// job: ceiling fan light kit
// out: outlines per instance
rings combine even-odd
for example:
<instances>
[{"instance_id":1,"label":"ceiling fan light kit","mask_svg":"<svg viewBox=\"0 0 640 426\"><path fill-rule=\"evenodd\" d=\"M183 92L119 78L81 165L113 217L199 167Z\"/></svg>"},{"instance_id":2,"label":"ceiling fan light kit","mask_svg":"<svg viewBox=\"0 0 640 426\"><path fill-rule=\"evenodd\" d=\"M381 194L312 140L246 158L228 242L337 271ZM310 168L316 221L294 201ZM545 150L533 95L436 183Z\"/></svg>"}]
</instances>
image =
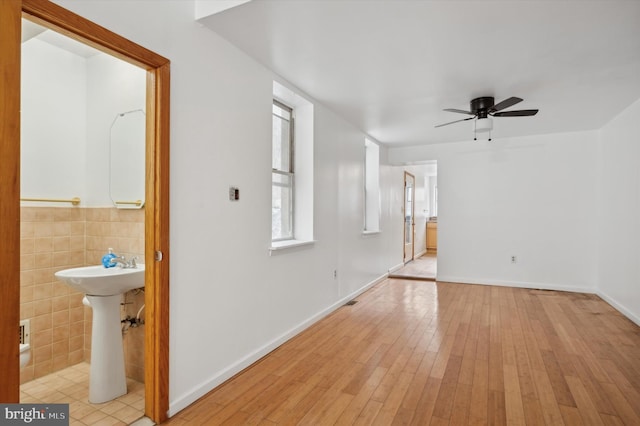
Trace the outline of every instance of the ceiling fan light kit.
<instances>
[{"instance_id":1,"label":"ceiling fan light kit","mask_svg":"<svg viewBox=\"0 0 640 426\"><path fill-rule=\"evenodd\" d=\"M441 127L463 121L466 121L475 119L474 133L490 132L493 128L493 122L492 117L511 117L532 116L538 113L538 109L523 110L501 111L523 101L523 99L516 97L510 97L496 104L495 103L494 97L481 97L470 100L470 111L449 108L443 110L446 111L470 115L470 117L434 126Z\"/></svg>"},{"instance_id":2,"label":"ceiling fan light kit","mask_svg":"<svg viewBox=\"0 0 640 426\"><path fill-rule=\"evenodd\" d=\"M486 117L488 118L480 118L476 119L475 124L475 132L479 133L491 131L493 128L493 121L491 117Z\"/></svg>"}]
</instances>

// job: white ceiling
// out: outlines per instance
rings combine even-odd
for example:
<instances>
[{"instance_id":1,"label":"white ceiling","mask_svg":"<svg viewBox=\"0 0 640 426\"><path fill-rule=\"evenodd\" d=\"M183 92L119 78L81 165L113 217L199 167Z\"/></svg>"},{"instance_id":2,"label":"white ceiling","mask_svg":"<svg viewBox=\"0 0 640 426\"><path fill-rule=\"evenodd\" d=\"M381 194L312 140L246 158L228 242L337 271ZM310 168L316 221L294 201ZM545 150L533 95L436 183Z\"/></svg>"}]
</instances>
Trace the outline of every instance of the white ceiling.
<instances>
[{"instance_id":1,"label":"white ceiling","mask_svg":"<svg viewBox=\"0 0 640 426\"><path fill-rule=\"evenodd\" d=\"M32 39L36 39L50 44L61 49L82 57L87 58L103 53L98 50L55 31L48 29L24 18L22 20L22 44Z\"/></svg>"},{"instance_id":2,"label":"white ceiling","mask_svg":"<svg viewBox=\"0 0 640 426\"><path fill-rule=\"evenodd\" d=\"M523 98L523 102L508 109L541 109L535 117L495 117L492 138L597 129L640 97L640 1L542 0L534 1L512 0L505 1L349 0L254 0L199 21L257 60L348 120L380 142L391 145L414 145L469 140L473 138L473 120L439 128L434 125L467 117L460 114L441 111L445 108L469 109L469 100L479 96L494 96L498 102L511 96Z\"/></svg>"}]
</instances>

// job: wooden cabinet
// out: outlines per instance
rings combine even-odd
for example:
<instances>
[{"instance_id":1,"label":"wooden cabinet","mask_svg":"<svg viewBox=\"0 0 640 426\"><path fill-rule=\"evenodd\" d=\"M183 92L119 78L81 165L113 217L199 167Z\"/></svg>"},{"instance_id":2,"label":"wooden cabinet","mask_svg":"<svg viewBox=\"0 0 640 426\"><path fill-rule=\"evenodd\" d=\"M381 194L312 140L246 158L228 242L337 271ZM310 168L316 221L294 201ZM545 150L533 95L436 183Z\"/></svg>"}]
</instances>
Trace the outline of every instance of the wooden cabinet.
<instances>
[{"instance_id":1,"label":"wooden cabinet","mask_svg":"<svg viewBox=\"0 0 640 426\"><path fill-rule=\"evenodd\" d=\"M426 245L427 253L437 253L437 222L433 221L428 221L426 229Z\"/></svg>"}]
</instances>

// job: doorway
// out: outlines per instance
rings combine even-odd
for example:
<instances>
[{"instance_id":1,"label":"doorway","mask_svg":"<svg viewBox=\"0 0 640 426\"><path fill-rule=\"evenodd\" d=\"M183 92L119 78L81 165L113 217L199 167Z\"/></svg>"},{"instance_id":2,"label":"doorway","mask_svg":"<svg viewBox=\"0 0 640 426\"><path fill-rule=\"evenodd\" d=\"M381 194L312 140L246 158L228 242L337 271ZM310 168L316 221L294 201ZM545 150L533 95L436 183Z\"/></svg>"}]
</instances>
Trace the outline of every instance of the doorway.
<instances>
[{"instance_id":1,"label":"doorway","mask_svg":"<svg viewBox=\"0 0 640 426\"><path fill-rule=\"evenodd\" d=\"M404 203L403 210L407 212L403 218L403 250L404 266L395 270L389 274L390 278L410 279L430 281L435 281L437 272L437 217L438 213L437 174L437 162L433 160L421 165L408 166L405 170ZM413 249L409 241L412 236Z\"/></svg>"},{"instance_id":2,"label":"doorway","mask_svg":"<svg viewBox=\"0 0 640 426\"><path fill-rule=\"evenodd\" d=\"M144 254L147 261L145 272L146 335L145 340L145 415L158 423L166 420L168 407L169 249L169 60L95 24L53 3L33 0L0 3L0 74L6 77L0 80L0 91L3 97L0 107L0 157L4 160L0 172L0 233L5 241L0 247L1 270L0 287L2 306L0 318L0 370L5 372L0 389L0 401L19 403L19 347L16 340L19 318L20 278L20 101L21 23L22 17L77 40L146 70L146 161Z\"/></svg>"},{"instance_id":3,"label":"doorway","mask_svg":"<svg viewBox=\"0 0 640 426\"><path fill-rule=\"evenodd\" d=\"M405 171L404 174L404 255L403 262L406 264L414 259L415 251L415 175Z\"/></svg>"}]
</instances>

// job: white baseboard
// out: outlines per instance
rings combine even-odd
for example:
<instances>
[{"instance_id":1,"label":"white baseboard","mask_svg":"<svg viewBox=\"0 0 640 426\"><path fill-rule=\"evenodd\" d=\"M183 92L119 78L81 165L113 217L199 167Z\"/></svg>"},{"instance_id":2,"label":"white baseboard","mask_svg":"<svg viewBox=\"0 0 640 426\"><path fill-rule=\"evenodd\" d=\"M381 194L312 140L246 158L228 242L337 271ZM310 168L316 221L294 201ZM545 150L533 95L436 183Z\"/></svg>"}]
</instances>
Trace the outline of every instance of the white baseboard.
<instances>
[{"instance_id":1,"label":"white baseboard","mask_svg":"<svg viewBox=\"0 0 640 426\"><path fill-rule=\"evenodd\" d=\"M419 252L414 254L414 258L416 259L427 253L426 249Z\"/></svg>"},{"instance_id":2,"label":"white baseboard","mask_svg":"<svg viewBox=\"0 0 640 426\"><path fill-rule=\"evenodd\" d=\"M550 290L572 292L588 293L595 294L597 289L591 287L569 286L565 285L550 283L523 282L485 279L473 279L465 277L445 276L437 275L437 282L446 282L468 284L473 284L488 285L524 288Z\"/></svg>"},{"instance_id":3,"label":"white baseboard","mask_svg":"<svg viewBox=\"0 0 640 426\"><path fill-rule=\"evenodd\" d=\"M391 267L388 271L387 277L390 274L392 274L403 267L404 267L404 263L401 263Z\"/></svg>"},{"instance_id":4,"label":"white baseboard","mask_svg":"<svg viewBox=\"0 0 640 426\"><path fill-rule=\"evenodd\" d=\"M388 274L384 274L365 285L359 289L340 299L328 307L302 322L293 328L244 357L200 384L170 403L168 414L169 418L182 410L213 389L243 370L303 331L359 295L388 277Z\"/></svg>"},{"instance_id":5,"label":"white baseboard","mask_svg":"<svg viewBox=\"0 0 640 426\"><path fill-rule=\"evenodd\" d=\"M365 285L356 291L342 298L323 310L302 322L285 333L211 377L177 399L170 403L168 414L169 418L182 410L210 391L263 357L281 345L356 297L388 277L388 274L384 274ZM598 291L591 287L580 287L555 284L493 280L487 279L474 279L451 276L438 276L438 281L445 282L468 284L490 285L537 289L589 293L596 294L635 323L640 325L640 318L625 306L603 293ZM389 273L396 271L405 265L399 264L389 269Z\"/></svg>"},{"instance_id":6,"label":"white baseboard","mask_svg":"<svg viewBox=\"0 0 640 426\"><path fill-rule=\"evenodd\" d=\"M624 305L600 291L592 287L581 287L544 283L522 282L464 278L452 276L438 276L437 281L442 282L446 282L466 284L490 285L549 290L595 294L601 298L633 322L640 326L640 317Z\"/></svg>"},{"instance_id":7,"label":"white baseboard","mask_svg":"<svg viewBox=\"0 0 640 426\"><path fill-rule=\"evenodd\" d=\"M593 287L582 287L562 285L558 284L508 281L476 279L472 279L448 276L437 277L437 281L442 282L447 282L467 284L473 284L503 286L537 289L573 292L595 294L601 298L633 322L640 326L640 317L624 305Z\"/></svg>"},{"instance_id":8,"label":"white baseboard","mask_svg":"<svg viewBox=\"0 0 640 426\"><path fill-rule=\"evenodd\" d=\"M595 293L601 298L636 324L640 326L640 317L635 314L629 309L614 299L610 297L604 293L600 291Z\"/></svg>"}]
</instances>

